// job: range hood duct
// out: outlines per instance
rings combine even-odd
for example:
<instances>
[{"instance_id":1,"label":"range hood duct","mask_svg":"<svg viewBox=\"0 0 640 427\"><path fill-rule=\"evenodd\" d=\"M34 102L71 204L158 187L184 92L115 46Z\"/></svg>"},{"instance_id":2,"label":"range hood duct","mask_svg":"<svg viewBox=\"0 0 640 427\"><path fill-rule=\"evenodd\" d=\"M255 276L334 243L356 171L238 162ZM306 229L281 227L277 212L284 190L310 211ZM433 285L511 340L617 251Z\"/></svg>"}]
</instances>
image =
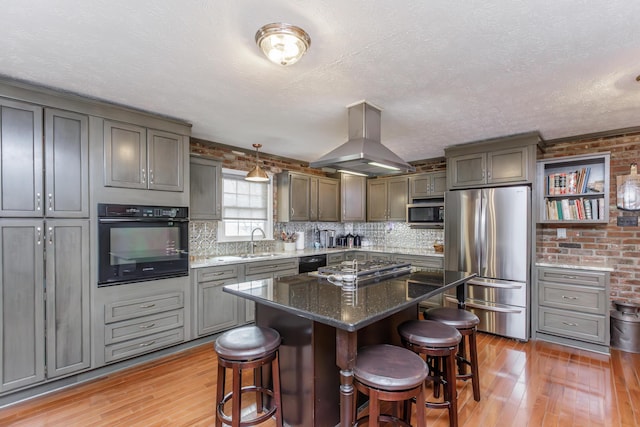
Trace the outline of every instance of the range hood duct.
<instances>
[{"instance_id":1,"label":"range hood duct","mask_svg":"<svg viewBox=\"0 0 640 427\"><path fill-rule=\"evenodd\" d=\"M399 173L414 172L415 168L391 151L380 142L381 136L381 110L365 102L361 102L348 107L348 141L310 164L310 166L316 168L329 167L338 170L350 171L371 176L385 175ZM386 168L380 165L386 165L395 169Z\"/></svg>"}]
</instances>

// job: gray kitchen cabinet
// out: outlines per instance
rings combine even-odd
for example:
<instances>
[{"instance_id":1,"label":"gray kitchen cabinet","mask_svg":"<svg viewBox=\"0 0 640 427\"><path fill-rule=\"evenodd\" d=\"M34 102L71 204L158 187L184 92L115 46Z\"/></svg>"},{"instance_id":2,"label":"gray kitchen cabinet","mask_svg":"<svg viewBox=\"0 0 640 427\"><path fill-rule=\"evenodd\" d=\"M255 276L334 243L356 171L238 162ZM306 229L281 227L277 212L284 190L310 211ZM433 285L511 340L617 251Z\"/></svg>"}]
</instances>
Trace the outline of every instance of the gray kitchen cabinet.
<instances>
[{"instance_id":1,"label":"gray kitchen cabinet","mask_svg":"<svg viewBox=\"0 0 640 427\"><path fill-rule=\"evenodd\" d=\"M104 359L106 363L114 362L148 353L184 341L184 294L180 292L172 292L130 299L124 298L105 304L104 311L105 315L104 328L105 345L104 350Z\"/></svg>"},{"instance_id":2,"label":"gray kitchen cabinet","mask_svg":"<svg viewBox=\"0 0 640 427\"><path fill-rule=\"evenodd\" d=\"M367 221L406 221L406 205L408 201L408 176L395 176L390 177L371 179L367 180Z\"/></svg>"},{"instance_id":3,"label":"gray kitchen cabinet","mask_svg":"<svg viewBox=\"0 0 640 427\"><path fill-rule=\"evenodd\" d=\"M245 281L258 280L268 278L284 277L298 274L298 257L293 257L291 258L281 258L273 260L258 261L250 262L245 264Z\"/></svg>"},{"instance_id":4,"label":"gray kitchen cabinet","mask_svg":"<svg viewBox=\"0 0 640 427\"><path fill-rule=\"evenodd\" d=\"M1 377L0 392L17 389L43 381L45 377L45 337L44 280L43 221L34 219L10 219L0 221L0 258L2 262L2 272L0 279L1 317L0 328L1 334L0 347L0 373Z\"/></svg>"},{"instance_id":5,"label":"gray kitchen cabinet","mask_svg":"<svg viewBox=\"0 0 640 427\"><path fill-rule=\"evenodd\" d=\"M308 175L288 171L277 174L277 195L278 201L277 205L278 217L278 221L282 222L297 221L309 221L311 216L311 202L310 187L311 177Z\"/></svg>"},{"instance_id":6,"label":"gray kitchen cabinet","mask_svg":"<svg viewBox=\"0 0 640 427\"><path fill-rule=\"evenodd\" d=\"M90 367L90 325L89 272L86 267L89 262L89 231L88 220L75 219L71 220L57 219L44 221L40 219L9 219L0 221L2 232L1 256L3 269L2 282L2 380L1 391L13 390L42 381L82 371Z\"/></svg>"},{"instance_id":7,"label":"gray kitchen cabinet","mask_svg":"<svg viewBox=\"0 0 640 427\"><path fill-rule=\"evenodd\" d=\"M45 243L46 261L45 266L46 288L46 353L47 357L46 374L49 379L81 371L90 367L90 338L91 334L90 323L90 285L88 264L90 251L89 238L89 220L80 220L56 219L46 221Z\"/></svg>"},{"instance_id":8,"label":"gray kitchen cabinet","mask_svg":"<svg viewBox=\"0 0 640 427\"><path fill-rule=\"evenodd\" d=\"M43 196L43 147L42 140L43 118L41 107L22 102L0 99L0 216L10 217L21 217L42 216L44 203Z\"/></svg>"},{"instance_id":9,"label":"gray kitchen cabinet","mask_svg":"<svg viewBox=\"0 0 640 427\"><path fill-rule=\"evenodd\" d=\"M71 112L46 108L45 113L44 141L45 165L45 187L43 199L44 211L45 216L49 217L80 218L89 216L89 167L88 116Z\"/></svg>"},{"instance_id":10,"label":"gray kitchen cabinet","mask_svg":"<svg viewBox=\"0 0 640 427\"><path fill-rule=\"evenodd\" d=\"M353 251L349 252L345 252L344 255L344 260L347 261L353 261L354 259L358 261L359 262L366 262L369 258L369 254L368 252L356 251Z\"/></svg>"},{"instance_id":11,"label":"gray kitchen cabinet","mask_svg":"<svg viewBox=\"0 0 640 427\"><path fill-rule=\"evenodd\" d=\"M605 271L596 271L585 269L580 269L552 267L537 267L537 338L581 348L585 348L608 353L609 337L609 302L608 297L609 273Z\"/></svg>"},{"instance_id":12,"label":"gray kitchen cabinet","mask_svg":"<svg viewBox=\"0 0 640 427\"><path fill-rule=\"evenodd\" d=\"M345 256L343 252L339 252L341 253L331 253L327 254L327 265L330 265L337 264L345 260Z\"/></svg>"},{"instance_id":13,"label":"gray kitchen cabinet","mask_svg":"<svg viewBox=\"0 0 640 427\"><path fill-rule=\"evenodd\" d=\"M310 177L310 221L336 222L340 220L340 183L339 179L319 177Z\"/></svg>"},{"instance_id":14,"label":"gray kitchen cabinet","mask_svg":"<svg viewBox=\"0 0 640 427\"><path fill-rule=\"evenodd\" d=\"M104 154L105 186L171 191L183 191L183 150L184 140L182 135L147 128L133 124L104 120Z\"/></svg>"},{"instance_id":15,"label":"gray kitchen cabinet","mask_svg":"<svg viewBox=\"0 0 640 427\"><path fill-rule=\"evenodd\" d=\"M191 156L190 163L190 208L189 213L191 219L200 220L221 220L222 174L221 172L222 166L221 162L210 159L195 156Z\"/></svg>"},{"instance_id":16,"label":"gray kitchen cabinet","mask_svg":"<svg viewBox=\"0 0 640 427\"><path fill-rule=\"evenodd\" d=\"M341 215L340 220L344 222L349 222L366 221L366 177L353 175L344 173L340 177L340 185Z\"/></svg>"},{"instance_id":17,"label":"gray kitchen cabinet","mask_svg":"<svg viewBox=\"0 0 640 427\"><path fill-rule=\"evenodd\" d=\"M225 285L237 283L242 280L242 264L225 265L208 267L197 269L195 276L196 282L195 323L196 329L195 336L202 336L232 328L240 324L241 307L246 301L223 291Z\"/></svg>"},{"instance_id":18,"label":"gray kitchen cabinet","mask_svg":"<svg viewBox=\"0 0 640 427\"><path fill-rule=\"evenodd\" d=\"M409 200L438 197L444 197L444 193L446 190L446 172L431 172L429 173L424 173L409 175Z\"/></svg>"},{"instance_id":19,"label":"gray kitchen cabinet","mask_svg":"<svg viewBox=\"0 0 640 427\"><path fill-rule=\"evenodd\" d=\"M445 149L445 155L447 159L447 186L452 189L482 186L490 186L521 183L528 183L534 181L536 149L541 140L537 132L523 134L455 146Z\"/></svg>"}]
</instances>

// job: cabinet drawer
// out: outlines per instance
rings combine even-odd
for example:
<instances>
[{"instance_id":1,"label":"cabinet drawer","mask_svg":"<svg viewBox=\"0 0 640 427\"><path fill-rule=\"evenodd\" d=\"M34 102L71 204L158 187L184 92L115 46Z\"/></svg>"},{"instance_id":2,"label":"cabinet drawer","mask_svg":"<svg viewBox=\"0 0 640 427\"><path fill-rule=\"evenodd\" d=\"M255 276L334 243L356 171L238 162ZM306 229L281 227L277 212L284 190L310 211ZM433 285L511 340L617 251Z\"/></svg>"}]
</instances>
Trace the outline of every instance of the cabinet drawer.
<instances>
[{"instance_id":1,"label":"cabinet drawer","mask_svg":"<svg viewBox=\"0 0 640 427\"><path fill-rule=\"evenodd\" d=\"M220 266L201 268L197 269L196 275L197 277L197 281L200 282L226 279L238 277L238 264L231 264L233 265Z\"/></svg>"},{"instance_id":2,"label":"cabinet drawer","mask_svg":"<svg viewBox=\"0 0 640 427\"><path fill-rule=\"evenodd\" d=\"M605 287L606 274L602 272L598 272L579 270L574 270L555 268L540 268L538 272L538 280L563 284L573 284L589 286Z\"/></svg>"},{"instance_id":3,"label":"cabinet drawer","mask_svg":"<svg viewBox=\"0 0 640 427\"><path fill-rule=\"evenodd\" d=\"M137 356L143 354L165 347L180 343L184 340L184 332L183 328L180 328L171 330L116 344L105 346L105 362L111 362L126 358Z\"/></svg>"},{"instance_id":4,"label":"cabinet drawer","mask_svg":"<svg viewBox=\"0 0 640 427\"><path fill-rule=\"evenodd\" d=\"M443 268L444 264L444 258L442 257L425 256L411 255L396 255L395 260L398 262L404 262L411 263L412 267L435 268Z\"/></svg>"},{"instance_id":5,"label":"cabinet drawer","mask_svg":"<svg viewBox=\"0 0 640 427\"><path fill-rule=\"evenodd\" d=\"M576 339L605 344L606 316L601 316L574 312L570 312L551 308L540 307L538 311L539 314L538 325L540 331Z\"/></svg>"},{"instance_id":6,"label":"cabinet drawer","mask_svg":"<svg viewBox=\"0 0 640 427\"><path fill-rule=\"evenodd\" d=\"M586 286L556 284L556 283L539 282L539 305L544 306L566 309L595 314L605 315L608 309L607 304L607 297L605 289Z\"/></svg>"},{"instance_id":7,"label":"cabinet drawer","mask_svg":"<svg viewBox=\"0 0 640 427\"><path fill-rule=\"evenodd\" d=\"M160 295L111 303L105 306L105 323L110 323L162 312L178 309L184 307L184 297L182 292L173 293Z\"/></svg>"},{"instance_id":8,"label":"cabinet drawer","mask_svg":"<svg viewBox=\"0 0 640 427\"><path fill-rule=\"evenodd\" d=\"M275 273L284 270L295 270L297 273L298 265L298 258L285 258L287 259L282 259L266 261L250 262L245 265L245 272L246 276L268 273Z\"/></svg>"},{"instance_id":9,"label":"cabinet drawer","mask_svg":"<svg viewBox=\"0 0 640 427\"><path fill-rule=\"evenodd\" d=\"M343 261L344 261L344 253L334 253L330 254L327 254L327 264L329 265L339 263Z\"/></svg>"},{"instance_id":10,"label":"cabinet drawer","mask_svg":"<svg viewBox=\"0 0 640 427\"><path fill-rule=\"evenodd\" d=\"M367 257L367 259L373 261L377 260L386 261L392 261L394 257L394 255L393 254L377 252L368 252Z\"/></svg>"},{"instance_id":11,"label":"cabinet drawer","mask_svg":"<svg viewBox=\"0 0 640 427\"><path fill-rule=\"evenodd\" d=\"M124 341L183 326L184 324L184 309L159 314L141 317L111 324L105 326L105 344L111 344Z\"/></svg>"}]
</instances>

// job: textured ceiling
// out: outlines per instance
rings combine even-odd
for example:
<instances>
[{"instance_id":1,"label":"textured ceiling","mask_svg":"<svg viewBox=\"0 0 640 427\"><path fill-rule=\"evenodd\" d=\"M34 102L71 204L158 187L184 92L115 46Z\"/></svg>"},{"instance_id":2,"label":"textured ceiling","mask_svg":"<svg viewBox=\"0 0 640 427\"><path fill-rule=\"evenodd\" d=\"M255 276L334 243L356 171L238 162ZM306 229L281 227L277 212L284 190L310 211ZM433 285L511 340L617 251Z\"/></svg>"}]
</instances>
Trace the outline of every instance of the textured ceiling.
<instances>
[{"instance_id":1,"label":"textured ceiling","mask_svg":"<svg viewBox=\"0 0 640 427\"><path fill-rule=\"evenodd\" d=\"M364 99L382 108L382 142L407 161L443 156L444 146L538 129L545 140L640 125L640 84L634 80L640 72L640 1L621 0L465 0L393 1L381 0L207 0L88 0L0 0L0 75L60 89L181 119L193 123L192 136L251 150L251 143L263 143L265 152L312 162L347 139L346 106ZM269 63L253 42L257 28L271 22L286 22L303 27L312 38L311 50L298 64L285 68Z\"/></svg>"}]
</instances>

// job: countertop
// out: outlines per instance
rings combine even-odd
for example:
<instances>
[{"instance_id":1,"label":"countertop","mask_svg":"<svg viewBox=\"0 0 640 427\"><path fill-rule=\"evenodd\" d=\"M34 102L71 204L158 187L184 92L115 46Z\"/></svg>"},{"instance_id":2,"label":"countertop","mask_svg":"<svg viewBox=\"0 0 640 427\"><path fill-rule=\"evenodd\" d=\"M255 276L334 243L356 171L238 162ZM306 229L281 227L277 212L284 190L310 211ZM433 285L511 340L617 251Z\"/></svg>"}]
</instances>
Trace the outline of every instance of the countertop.
<instances>
[{"instance_id":1,"label":"countertop","mask_svg":"<svg viewBox=\"0 0 640 427\"><path fill-rule=\"evenodd\" d=\"M611 267L604 265L583 265L563 264L544 262L536 262L534 266L541 267L559 268L572 269L576 269L596 271L611 272L615 270Z\"/></svg>"},{"instance_id":2,"label":"countertop","mask_svg":"<svg viewBox=\"0 0 640 427\"><path fill-rule=\"evenodd\" d=\"M244 298L322 323L351 332L355 331L440 293L464 283L476 275L472 273L432 269L359 285L355 291L346 291L322 278L318 278L303 274L275 279L265 279L224 286L224 291Z\"/></svg>"},{"instance_id":3,"label":"countertop","mask_svg":"<svg viewBox=\"0 0 640 427\"><path fill-rule=\"evenodd\" d=\"M218 255L200 258L191 261L190 268L199 268L238 263L243 263L261 261L273 259L281 259L314 255L321 254L355 252L373 252L424 256L443 257L443 253L436 252L431 248L404 248L376 246L368 246L370 247L350 248L341 247L339 248L322 248L318 249L308 248L301 250L286 252L276 252L262 256L251 257L223 261L219 259L226 255Z\"/></svg>"}]
</instances>

